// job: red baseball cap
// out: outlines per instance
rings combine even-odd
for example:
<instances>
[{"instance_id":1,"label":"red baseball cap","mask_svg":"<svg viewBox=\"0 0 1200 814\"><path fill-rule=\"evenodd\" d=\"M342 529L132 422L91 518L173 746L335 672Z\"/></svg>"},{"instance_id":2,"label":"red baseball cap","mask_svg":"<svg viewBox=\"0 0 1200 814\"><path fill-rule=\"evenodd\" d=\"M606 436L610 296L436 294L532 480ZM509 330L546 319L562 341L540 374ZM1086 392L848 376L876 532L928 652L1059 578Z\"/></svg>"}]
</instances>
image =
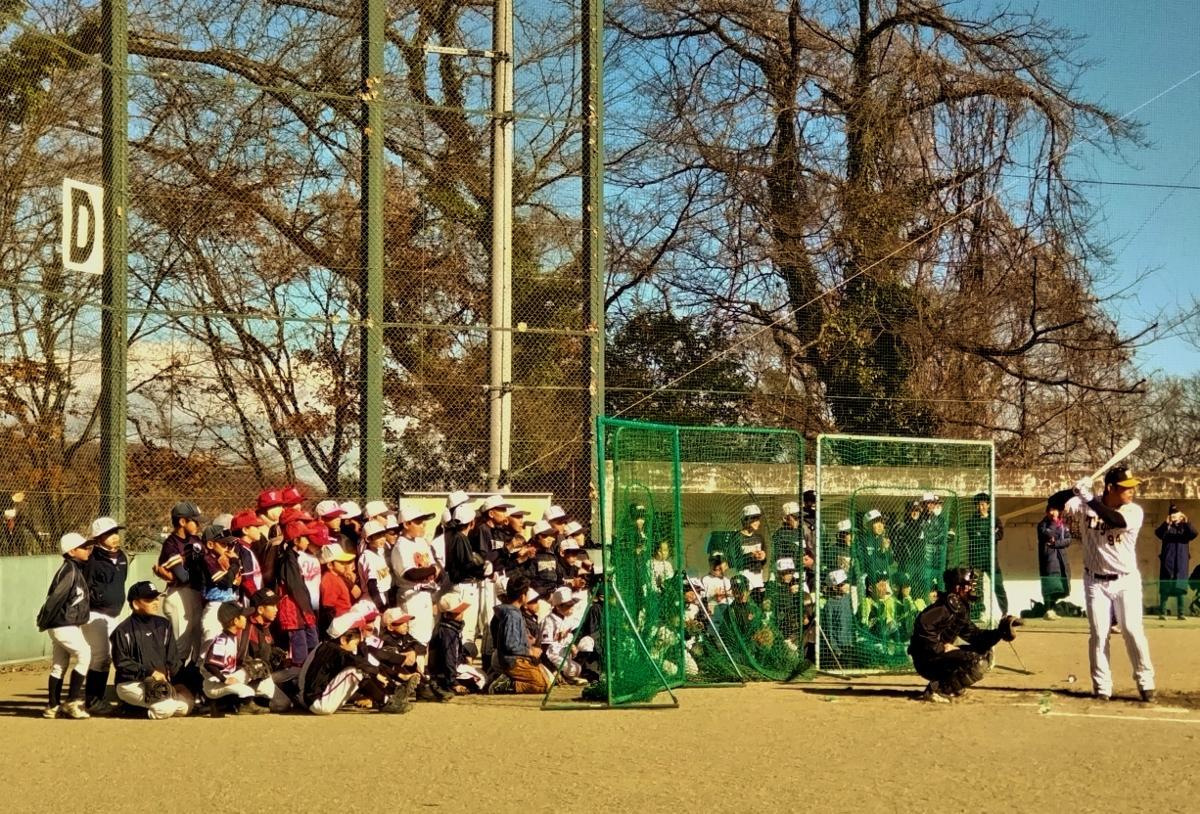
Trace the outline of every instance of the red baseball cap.
<instances>
[{"instance_id":1,"label":"red baseball cap","mask_svg":"<svg viewBox=\"0 0 1200 814\"><path fill-rule=\"evenodd\" d=\"M295 540L301 537L305 537L309 535L310 524L304 520L294 520L284 525L284 536L286 540L291 541Z\"/></svg>"},{"instance_id":2,"label":"red baseball cap","mask_svg":"<svg viewBox=\"0 0 1200 814\"><path fill-rule=\"evenodd\" d=\"M304 495L295 484L282 489L282 503L286 505L291 505L300 503L304 501Z\"/></svg>"},{"instance_id":3,"label":"red baseball cap","mask_svg":"<svg viewBox=\"0 0 1200 814\"><path fill-rule=\"evenodd\" d=\"M311 521L313 518L304 510L291 507L284 509L279 518L279 524L286 525L294 521L300 521L304 522Z\"/></svg>"},{"instance_id":4,"label":"red baseball cap","mask_svg":"<svg viewBox=\"0 0 1200 814\"><path fill-rule=\"evenodd\" d=\"M331 537L328 527L321 522L309 522L307 526L306 536L308 537L311 544L323 547L331 542Z\"/></svg>"},{"instance_id":5,"label":"red baseball cap","mask_svg":"<svg viewBox=\"0 0 1200 814\"><path fill-rule=\"evenodd\" d=\"M264 511L279 506L284 505L284 501L279 491L274 489L268 489L261 492L258 497L256 507L257 511Z\"/></svg>"},{"instance_id":6,"label":"red baseball cap","mask_svg":"<svg viewBox=\"0 0 1200 814\"><path fill-rule=\"evenodd\" d=\"M257 525L261 522L255 510L249 509L238 512L232 519L229 527L232 532L240 531L248 527Z\"/></svg>"}]
</instances>

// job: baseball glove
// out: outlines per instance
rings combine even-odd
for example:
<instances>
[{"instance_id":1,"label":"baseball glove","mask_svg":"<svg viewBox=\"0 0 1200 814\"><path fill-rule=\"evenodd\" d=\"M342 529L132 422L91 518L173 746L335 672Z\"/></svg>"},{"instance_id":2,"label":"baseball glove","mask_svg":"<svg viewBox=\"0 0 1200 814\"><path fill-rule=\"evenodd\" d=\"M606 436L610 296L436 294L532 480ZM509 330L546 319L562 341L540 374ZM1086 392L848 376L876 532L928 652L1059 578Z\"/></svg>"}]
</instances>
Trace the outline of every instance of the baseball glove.
<instances>
[{"instance_id":1,"label":"baseball glove","mask_svg":"<svg viewBox=\"0 0 1200 814\"><path fill-rule=\"evenodd\" d=\"M153 704L170 698L172 693L172 687L169 681L152 677L148 677L142 681L143 697L146 704Z\"/></svg>"},{"instance_id":2,"label":"baseball glove","mask_svg":"<svg viewBox=\"0 0 1200 814\"><path fill-rule=\"evenodd\" d=\"M1006 641L1013 641L1016 635L1015 628L1023 625L1022 619L1009 615L1002 618L998 626L1002 637Z\"/></svg>"},{"instance_id":3,"label":"baseball glove","mask_svg":"<svg viewBox=\"0 0 1200 814\"><path fill-rule=\"evenodd\" d=\"M269 677L271 673L270 667L265 661L255 658L246 658L243 664L243 668L246 673L248 682L258 681Z\"/></svg>"}]
</instances>

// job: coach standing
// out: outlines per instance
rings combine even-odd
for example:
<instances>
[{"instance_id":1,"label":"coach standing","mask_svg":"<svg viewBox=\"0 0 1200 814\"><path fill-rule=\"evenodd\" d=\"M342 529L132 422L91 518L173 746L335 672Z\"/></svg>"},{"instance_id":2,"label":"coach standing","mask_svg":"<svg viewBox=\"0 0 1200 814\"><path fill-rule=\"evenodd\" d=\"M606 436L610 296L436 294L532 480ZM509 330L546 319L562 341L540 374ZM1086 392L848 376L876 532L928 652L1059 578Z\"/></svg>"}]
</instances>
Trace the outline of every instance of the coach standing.
<instances>
[{"instance_id":1,"label":"coach standing","mask_svg":"<svg viewBox=\"0 0 1200 814\"><path fill-rule=\"evenodd\" d=\"M1143 625L1143 590L1136 557L1136 540L1144 519L1143 509L1132 501L1139 482L1124 466L1115 466L1105 474L1103 495L1093 496L1091 479L1080 480L1073 488L1074 496L1066 504L1065 513L1080 532L1084 562L1084 585L1090 634L1090 666L1094 693L1100 700L1110 700L1113 688L1109 657L1109 627L1113 611L1121 629L1142 700L1148 703L1153 701L1155 690L1154 673Z\"/></svg>"}]
</instances>

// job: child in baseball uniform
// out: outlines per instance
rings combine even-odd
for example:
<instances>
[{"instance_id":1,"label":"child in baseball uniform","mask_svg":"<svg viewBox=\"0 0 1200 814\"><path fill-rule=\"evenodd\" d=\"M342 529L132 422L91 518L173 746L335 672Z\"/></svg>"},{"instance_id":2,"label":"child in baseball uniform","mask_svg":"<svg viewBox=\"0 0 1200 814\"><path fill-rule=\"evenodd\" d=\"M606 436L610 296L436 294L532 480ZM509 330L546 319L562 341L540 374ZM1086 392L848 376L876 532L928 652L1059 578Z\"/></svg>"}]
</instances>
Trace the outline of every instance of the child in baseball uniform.
<instances>
[{"instance_id":1,"label":"child in baseball uniform","mask_svg":"<svg viewBox=\"0 0 1200 814\"><path fill-rule=\"evenodd\" d=\"M578 649L573 643L578 622L572 613L577 601L570 587L563 586L555 590L548 599L552 609L542 622L540 633L540 643L542 650L542 663L552 675L561 668L560 675L567 683L581 685L588 682L582 677L583 667L574 657Z\"/></svg>"},{"instance_id":2,"label":"child in baseball uniform","mask_svg":"<svg viewBox=\"0 0 1200 814\"><path fill-rule=\"evenodd\" d=\"M385 524L377 520L372 520L365 523L362 530L363 543L360 550L357 563L359 582L366 596L374 601L378 610L382 613L388 606L393 592L393 576L388 562L387 539L387 530Z\"/></svg>"},{"instance_id":3,"label":"child in baseball uniform","mask_svg":"<svg viewBox=\"0 0 1200 814\"><path fill-rule=\"evenodd\" d=\"M287 524L284 531L285 543L278 559L277 589L280 595L278 627L287 633L290 662L300 668L318 643L317 618L321 572L319 560L309 550L309 523L297 519Z\"/></svg>"},{"instance_id":4,"label":"child in baseball uniform","mask_svg":"<svg viewBox=\"0 0 1200 814\"><path fill-rule=\"evenodd\" d=\"M392 570L396 579L400 607L408 614L413 616L410 626L411 635L427 647L433 635L434 621L434 597L438 589L440 573L429 544L424 537L425 526L434 515L408 503L401 510L400 518L404 531L391 552ZM425 672L426 656L421 654L418 659L419 672Z\"/></svg>"},{"instance_id":5,"label":"child in baseball uniform","mask_svg":"<svg viewBox=\"0 0 1200 814\"><path fill-rule=\"evenodd\" d=\"M731 581L728 575L728 564L723 552L714 552L709 556L710 572L701 579L701 583L709 615L713 618L714 623L719 623L725 609L732 601L732 590Z\"/></svg>"},{"instance_id":6,"label":"child in baseball uniform","mask_svg":"<svg viewBox=\"0 0 1200 814\"><path fill-rule=\"evenodd\" d=\"M336 542L331 542L320 549L319 557L324 569L320 584L320 597L318 617L319 628L326 628L333 619L349 611L354 602L358 600L361 592L355 582L355 557Z\"/></svg>"},{"instance_id":7,"label":"child in baseball uniform","mask_svg":"<svg viewBox=\"0 0 1200 814\"><path fill-rule=\"evenodd\" d=\"M204 588L203 592L204 608L201 619L202 649L207 650L208 646L221 632L223 626L219 621L217 611L223 603L237 601L241 574L241 561L236 552L238 542L236 537L228 536L219 527L211 526L204 530Z\"/></svg>"},{"instance_id":8,"label":"child in baseball uniform","mask_svg":"<svg viewBox=\"0 0 1200 814\"><path fill-rule=\"evenodd\" d=\"M84 682L91 659L91 651L81 627L88 622L90 611L88 582L83 566L91 554L92 544L80 534L72 532L63 535L59 543L63 561L51 582L46 599L37 617L38 629L48 633L52 642L52 664L48 685L48 704L42 717L85 719L90 717L84 708ZM70 676L67 703L61 701L63 678L73 657L75 664Z\"/></svg>"},{"instance_id":9,"label":"child in baseball uniform","mask_svg":"<svg viewBox=\"0 0 1200 814\"><path fill-rule=\"evenodd\" d=\"M389 694L385 688L386 678L380 680L380 667L359 651L363 634L357 614L351 612L335 619L326 630L327 640L323 642L310 654L301 671L299 679L301 706L316 715L329 715L335 713L359 694L372 702L373 708L382 713L401 714L412 710L404 692L399 691Z\"/></svg>"},{"instance_id":10,"label":"child in baseball uniform","mask_svg":"<svg viewBox=\"0 0 1200 814\"><path fill-rule=\"evenodd\" d=\"M237 714L257 714L269 712L267 708L254 703L255 694L260 694L269 701L274 694L275 688L269 676L252 677L242 664L243 655L240 645L241 635L246 626L248 612L234 601L221 603L217 614L222 630L206 651L201 670L204 680L203 689L205 696L213 701L209 711L215 718L228 711Z\"/></svg>"},{"instance_id":11,"label":"child in baseball uniform","mask_svg":"<svg viewBox=\"0 0 1200 814\"><path fill-rule=\"evenodd\" d=\"M89 621L82 627L91 651L91 659L85 683L85 705L94 714L103 714L110 710L105 698L109 671L111 664L109 638L124 607L128 569L128 559L121 547L121 527L110 517L100 517L93 521L89 541L93 544L92 554L83 567L89 583Z\"/></svg>"}]
</instances>

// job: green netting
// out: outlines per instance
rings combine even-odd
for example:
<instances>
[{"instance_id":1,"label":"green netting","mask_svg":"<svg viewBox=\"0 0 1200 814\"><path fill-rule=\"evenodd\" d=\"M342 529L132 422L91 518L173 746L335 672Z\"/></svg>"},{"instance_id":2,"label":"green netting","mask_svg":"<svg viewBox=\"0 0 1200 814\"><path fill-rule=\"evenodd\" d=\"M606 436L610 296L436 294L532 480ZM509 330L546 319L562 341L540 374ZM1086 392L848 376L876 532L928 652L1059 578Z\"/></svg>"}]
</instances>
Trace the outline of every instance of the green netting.
<instances>
[{"instance_id":1,"label":"green netting","mask_svg":"<svg viewBox=\"0 0 1200 814\"><path fill-rule=\"evenodd\" d=\"M710 557L719 551L725 557L732 596L723 601L707 595L705 610L710 611L719 639L711 633L698 639L690 651L696 664L689 665L688 683L697 684L735 680L726 652L714 653L722 642L746 679L786 680L799 672L805 657L805 580L801 525L784 529L784 503L799 504L802 490L804 443L800 434L785 430L714 427L680 428L681 502L690 573L711 577ZM747 506L755 506L762 514L757 522L742 517ZM776 574L779 561L790 567L782 574ZM712 657L707 663L697 656Z\"/></svg>"},{"instance_id":2,"label":"green netting","mask_svg":"<svg viewBox=\"0 0 1200 814\"><path fill-rule=\"evenodd\" d=\"M665 688L740 682L747 678L784 679L794 676L805 662L806 613L801 528L781 528L784 504L800 501L804 449L802 437L790 431L736 428L689 428L602 419L597 434L605 462L601 477L602 535L605 545L606 686L610 705L646 703ZM742 521L746 506L758 505L763 518L756 524ZM720 551L725 573L711 573L710 558ZM780 556L791 566L778 576L776 566Z\"/></svg>"},{"instance_id":3,"label":"green netting","mask_svg":"<svg viewBox=\"0 0 1200 814\"><path fill-rule=\"evenodd\" d=\"M907 647L916 615L936 598L946 567L968 566L984 574L981 597L971 608L976 620L989 615L994 561L994 521L993 517L994 449L991 442L837 436L818 436L817 467L817 560L821 597L818 618L817 666L835 672L912 670Z\"/></svg>"}]
</instances>

